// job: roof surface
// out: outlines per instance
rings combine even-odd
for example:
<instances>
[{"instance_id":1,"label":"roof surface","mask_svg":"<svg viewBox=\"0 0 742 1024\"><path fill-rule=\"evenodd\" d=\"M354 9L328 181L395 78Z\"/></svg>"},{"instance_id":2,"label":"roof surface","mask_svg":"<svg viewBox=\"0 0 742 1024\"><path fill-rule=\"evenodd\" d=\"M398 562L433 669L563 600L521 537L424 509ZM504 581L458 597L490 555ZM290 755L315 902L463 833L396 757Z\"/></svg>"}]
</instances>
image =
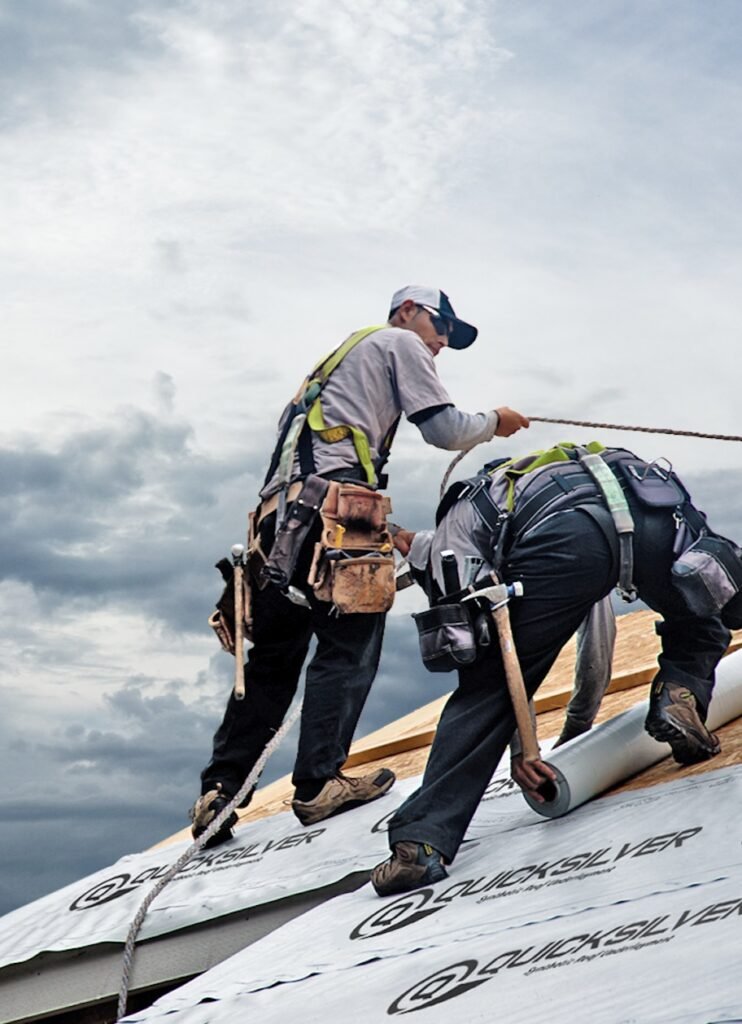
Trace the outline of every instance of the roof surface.
<instances>
[{"instance_id":1,"label":"roof surface","mask_svg":"<svg viewBox=\"0 0 742 1024\"><path fill-rule=\"evenodd\" d=\"M220 998L220 961L237 1002L211 1007L203 1021L236 1019L251 1011L266 1020L287 1019L296 1009L285 995L268 997L265 992L278 981L319 974L318 998L325 1000L323 1022L333 1020L332 1000L323 986L335 971L357 966L358 957L398 955L395 946L372 953L372 946L348 939L347 922L376 917L390 901L378 901L364 884L370 866L385 855L384 819L418 783L445 699L441 698L354 743L346 766L351 772L384 763L394 769L399 779L392 793L379 802L322 824L315 841L298 827L286 805L292 794L289 776L258 791L250 807L241 812L235 840L208 857L202 855L192 876L174 881L151 908L135 955L132 991L175 984L205 970L202 979L168 997L194 1008L208 991ZM190 835L185 829L142 854L136 855L0 920L0 945L24 938L26 953L0 970L0 1023L50 1018L52 1011L88 1004L110 1005L120 981L120 948L128 926L153 877L185 849ZM701 857L716 879L727 877L725 839L739 844L725 824L742 757L742 719L719 728L724 752L710 762L682 770L669 757L613 787L611 793L555 822L536 818L508 783L504 770L497 798L484 801L472 827L493 840L492 848L540 855L536 835L544 834L547 850L561 831L568 845L618 842L610 822L623 821L631 845L644 842L642 830L681 832L687 823L683 806L689 800L706 817L698 828L712 845ZM659 641L654 631L655 613L644 611L619 617L613 680L597 721L602 722L646 699L648 682L655 672ZM541 741L557 735L571 691L575 652L574 641L566 647L535 698ZM502 868L490 849L474 854L475 843L457 859L451 879L461 881ZM645 889L621 894L618 902L646 899L667 881L654 875L662 860L641 859ZM670 888L709 884L708 877L694 879L695 857ZM493 935L505 904L499 900L480 923L487 935ZM454 938L479 927L469 911L450 931ZM395 973L378 982L393 1004ZM431 963L448 948L440 937L430 944ZM321 936L334 936L319 967L309 954L321 956ZM562 915L588 911L574 903L556 908ZM633 790L661 786L655 799ZM544 936L549 914L535 909ZM270 944L275 928L287 953ZM742 646L742 632L734 636L730 651ZM644 811L648 802L655 802L648 819ZM494 840L507 831L507 845ZM476 1007L460 1009L476 1018Z\"/></svg>"}]
</instances>

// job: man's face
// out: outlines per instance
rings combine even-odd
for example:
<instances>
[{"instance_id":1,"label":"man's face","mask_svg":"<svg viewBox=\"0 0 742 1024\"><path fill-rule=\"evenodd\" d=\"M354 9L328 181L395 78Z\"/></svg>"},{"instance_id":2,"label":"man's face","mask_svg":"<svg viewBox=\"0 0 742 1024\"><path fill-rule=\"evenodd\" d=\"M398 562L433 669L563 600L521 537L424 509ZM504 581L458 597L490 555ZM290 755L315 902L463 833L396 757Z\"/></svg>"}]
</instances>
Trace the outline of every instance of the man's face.
<instances>
[{"instance_id":1,"label":"man's face","mask_svg":"<svg viewBox=\"0 0 742 1024\"><path fill-rule=\"evenodd\" d=\"M431 308L415 304L410 301L399 308L400 318L404 327L417 333L417 334L435 358L442 348L447 347L449 324Z\"/></svg>"}]
</instances>

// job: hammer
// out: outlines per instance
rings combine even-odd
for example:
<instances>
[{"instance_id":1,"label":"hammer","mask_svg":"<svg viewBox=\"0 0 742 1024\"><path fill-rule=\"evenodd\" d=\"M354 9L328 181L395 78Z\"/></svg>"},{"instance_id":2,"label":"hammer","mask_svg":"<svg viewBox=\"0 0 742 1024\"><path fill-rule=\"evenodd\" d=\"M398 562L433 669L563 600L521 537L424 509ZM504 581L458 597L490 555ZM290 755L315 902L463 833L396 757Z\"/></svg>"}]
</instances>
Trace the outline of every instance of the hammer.
<instances>
[{"instance_id":1,"label":"hammer","mask_svg":"<svg viewBox=\"0 0 742 1024\"><path fill-rule=\"evenodd\" d=\"M523 585L520 581L512 584L497 583L474 592L465 597L464 601L485 597L491 603L491 613L497 629L507 684L521 741L523 757L525 762L540 760L540 752L533 722L530 716L525 686L512 634L508 605L509 599L523 595Z\"/></svg>"},{"instance_id":2,"label":"hammer","mask_svg":"<svg viewBox=\"0 0 742 1024\"><path fill-rule=\"evenodd\" d=\"M234 570L235 624L235 669L234 696L236 700L243 700L245 696L244 671L244 607L243 602L244 546L240 544L234 544L231 549L231 553Z\"/></svg>"}]
</instances>

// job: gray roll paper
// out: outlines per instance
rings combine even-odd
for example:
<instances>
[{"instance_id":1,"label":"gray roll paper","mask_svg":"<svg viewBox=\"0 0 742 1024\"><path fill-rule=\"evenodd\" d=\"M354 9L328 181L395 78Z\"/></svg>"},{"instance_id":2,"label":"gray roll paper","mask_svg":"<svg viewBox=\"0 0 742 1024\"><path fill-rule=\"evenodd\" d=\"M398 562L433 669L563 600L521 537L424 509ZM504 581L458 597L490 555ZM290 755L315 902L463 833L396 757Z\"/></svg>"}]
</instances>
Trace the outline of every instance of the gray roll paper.
<instances>
[{"instance_id":1,"label":"gray roll paper","mask_svg":"<svg viewBox=\"0 0 742 1024\"><path fill-rule=\"evenodd\" d=\"M547 762L558 775L553 794L542 805L525 795L526 802L541 816L555 818L565 814L606 790L653 765L671 753L669 745L652 739L643 729L648 707L648 700L638 705L595 727L589 732L561 746L549 754ZM715 686L707 720L708 728L713 730L742 715L742 649L724 657L717 670Z\"/></svg>"}]
</instances>

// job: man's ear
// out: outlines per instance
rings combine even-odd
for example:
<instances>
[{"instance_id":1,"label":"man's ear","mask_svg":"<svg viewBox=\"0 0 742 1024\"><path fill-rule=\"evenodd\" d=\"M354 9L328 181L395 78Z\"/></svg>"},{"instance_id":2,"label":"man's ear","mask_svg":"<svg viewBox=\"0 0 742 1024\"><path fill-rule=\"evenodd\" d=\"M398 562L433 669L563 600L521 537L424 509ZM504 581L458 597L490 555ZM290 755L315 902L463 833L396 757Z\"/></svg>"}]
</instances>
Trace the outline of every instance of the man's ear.
<instances>
[{"instance_id":1,"label":"man's ear","mask_svg":"<svg viewBox=\"0 0 742 1024\"><path fill-rule=\"evenodd\" d=\"M404 326L414 317L417 309L416 303L412 299L407 299L397 309L391 322Z\"/></svg>"}]
</instances>

